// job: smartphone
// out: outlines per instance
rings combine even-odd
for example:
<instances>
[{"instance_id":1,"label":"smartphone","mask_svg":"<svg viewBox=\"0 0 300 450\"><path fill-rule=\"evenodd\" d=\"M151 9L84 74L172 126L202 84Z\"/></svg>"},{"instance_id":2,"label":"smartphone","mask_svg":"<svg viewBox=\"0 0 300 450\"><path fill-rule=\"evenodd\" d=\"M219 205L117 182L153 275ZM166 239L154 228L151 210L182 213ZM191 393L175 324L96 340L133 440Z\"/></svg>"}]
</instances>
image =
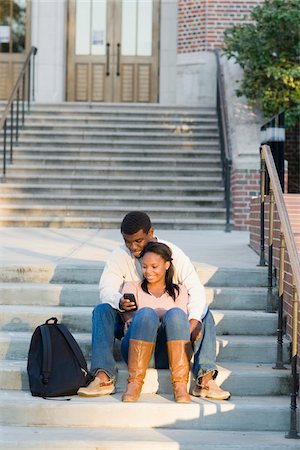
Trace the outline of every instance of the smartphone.
<instances>
[{"instance_id":1,"label":"smartphone","mask_svg":"<svg viewBox=\"0 0 300 450\"><path fill-rule=\"evenodd\" d=\"M124 293L123 296L124 300L125 299L131 300L130 301L135 303L135 308L131 311L137 310L137 303L135 297L136 296L132 293Z\"/></svg>"}]
</instances>

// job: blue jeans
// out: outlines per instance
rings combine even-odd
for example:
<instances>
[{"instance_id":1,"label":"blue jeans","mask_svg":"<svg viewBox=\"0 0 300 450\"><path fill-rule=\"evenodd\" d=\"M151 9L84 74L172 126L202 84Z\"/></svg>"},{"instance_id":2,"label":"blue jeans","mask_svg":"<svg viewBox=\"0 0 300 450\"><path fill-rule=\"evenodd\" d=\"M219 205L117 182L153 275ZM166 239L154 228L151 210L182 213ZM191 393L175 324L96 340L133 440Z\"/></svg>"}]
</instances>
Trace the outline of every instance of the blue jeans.
<instances>
[{"instance_id":1,"label":"blue jeans","mask_svg":"<svg viewBox=\"0 0 300 450\"><path fill-rule=\"evenodd\" d=\"M155 355L156 368L168 368L168 359L167 354L166 341L181 340L189 341L190 336L189 323L188 318L184 311L178 308L174 308L167 311L164 315L161 322L156 311L148 307L144 307L135 314L131 324L121 344L121 353L126 363L128 363L129 340L132 339L150 342L158 344L160 350L157 355Z\"/></svg>"},{"instance_id":2,"label":"blue jeans","mask_svg":"<svg viewBox=\"0 0 300 450\"><path fill-rule=\"evenodd\" d=\"M115 323L118 316L119 312L108 304L99 304L93 309L92 324L92 348L91 371L94 376L99 370L103 371L110 377L112 381L115 381L118 373L116 362L113 355L114 335ZM213 373L214 379L217 375L216 364L216 336L214 319L209 309L202 321L202 334L201 338L193 343L194 358L193 373L195 379L204 375L209 372ZM158 323L158 319L152 321L152 338L144 339L150 342L154 342L153 337L157 336L155 354L156 368L168 368L167 357L165 346L165 341L167 340L180 339L189 339L189 330L187 338L185 334L180 334L181 338L171 325L166 326L164 318L160 327L156 326L156 332L153 324ZM135 333L142 332L138 330L143 327L134 327L132 332L133 321L122 343L122 353L126 354L126 343L130 338L143 339L133 336L143 336ZM142 309L136 313L135 318L142 310ZM148 311L149 308L144 308Z\"/></svg>"}]
</instances>

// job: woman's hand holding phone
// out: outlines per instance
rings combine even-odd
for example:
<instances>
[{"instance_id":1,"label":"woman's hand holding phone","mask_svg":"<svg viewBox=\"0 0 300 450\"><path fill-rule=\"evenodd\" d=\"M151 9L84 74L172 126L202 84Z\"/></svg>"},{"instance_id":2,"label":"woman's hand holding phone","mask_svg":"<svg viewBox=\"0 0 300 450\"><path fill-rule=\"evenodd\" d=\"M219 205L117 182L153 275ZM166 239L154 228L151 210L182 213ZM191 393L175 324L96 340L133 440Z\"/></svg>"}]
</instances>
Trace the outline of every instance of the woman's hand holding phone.
<instances>
[{"instance_id":1,"label":"woman's hand holding phone","mask_svg":"<svg viewBox=\"0 0 300 450\"><path fill-rule=\"evenodd\" d=\"M119 303L120 309L124 310L125 311L134 311L137 309L137 305L135 297L133 293L124 293L122 298L121 298Z\"/></svg>"}]
</instances>

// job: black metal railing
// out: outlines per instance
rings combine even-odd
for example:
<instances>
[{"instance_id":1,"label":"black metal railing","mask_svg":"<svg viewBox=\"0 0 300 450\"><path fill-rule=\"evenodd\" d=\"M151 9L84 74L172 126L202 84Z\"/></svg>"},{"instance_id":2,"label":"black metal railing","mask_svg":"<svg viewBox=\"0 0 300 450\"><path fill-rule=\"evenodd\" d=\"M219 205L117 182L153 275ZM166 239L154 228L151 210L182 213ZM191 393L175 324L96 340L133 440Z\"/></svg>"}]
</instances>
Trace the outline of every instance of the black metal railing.
<instances>
[{"instance_id":1,"label":"black metal railing","mask_svg":"<svg viewBox=\"0 0 300 450\"><path fill-rule=\"evenodd\" d=\"M290 263L292 282L292 301L291 310L292 322L291 326L292 330L291 381L290 408L290 428L286 436L287 438L300 439L297 428L297 398L299 390L299 374L297 370L298 352L298 310L300 287L300 260L290 222L276 165L273 157L271 148L264 144L260 148L261 162L261 178L260 182L261 190L261 207L265 203L267 192L269 197L269 224L268 261L268 286L267 311L273 311L272 279L273 267L274 269L273 256L274 220L275 204L276 204L280 226L279 266L278 303L277 348L277 359L274 368L284 370L285 368L283 361L283 335L284 329L283 306L284 287L287 277L285 269L285 254L287 254ZM260 259L265 266L264 231L265 226L264 207L261 210L261 244L261 254ZM269 177L268 192L266 191L266 177Z\"/></svg>"},{"instance_id":2,"label":"black metal railing","mask_svg":"<svg viewBox=\"0 0 300 450\"><path fill-rule=\"evenodd\" d=\"M229 130L228 123L227 108L224 83L224 76L220 59L220 52L217 48L215 52L217 64L217 111L219 128L221 153L222 169L225 193L226 221L225 231L231 231L231 179L232 157L232 153L230 140L228 130Z\"/></svg>"},{"instance_id":3,"label":"black metal railing","mask_svg":"<svg viewBox=\"0 0 300 450\"><path fill-rule=\"evenodd\" d=\"M35 100L35 56L37 52L37 47L31 47L17 80L13 88L10 96L0 120L0 134L3 134L3 175L5 178L7 167L7 139L9 135L9 161L11 165L13 162L13 144L18 142L20 128L24 127L25 113L30 111L30 102ZM27 110L25 111L25 105L27 105Z\"/></svg>"}]
</instances>

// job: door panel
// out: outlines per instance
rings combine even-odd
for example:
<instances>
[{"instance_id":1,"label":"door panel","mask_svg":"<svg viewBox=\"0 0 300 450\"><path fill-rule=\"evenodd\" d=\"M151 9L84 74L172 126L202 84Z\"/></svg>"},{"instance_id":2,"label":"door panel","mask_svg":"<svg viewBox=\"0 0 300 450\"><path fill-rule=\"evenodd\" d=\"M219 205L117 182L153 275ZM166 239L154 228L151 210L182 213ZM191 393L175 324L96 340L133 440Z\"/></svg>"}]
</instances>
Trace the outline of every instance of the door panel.
<instances>
[{"instance_id":1,"label":"door panel","mask_svg":"<svg viewBox=\"0 0 300 450\"><path fill-rule=\"evenodd\" d=\"M72 101L118 102L158 102L158 42L159 0L69 0L68 52L67 100Z\"/></svg>"}]
</instances>

